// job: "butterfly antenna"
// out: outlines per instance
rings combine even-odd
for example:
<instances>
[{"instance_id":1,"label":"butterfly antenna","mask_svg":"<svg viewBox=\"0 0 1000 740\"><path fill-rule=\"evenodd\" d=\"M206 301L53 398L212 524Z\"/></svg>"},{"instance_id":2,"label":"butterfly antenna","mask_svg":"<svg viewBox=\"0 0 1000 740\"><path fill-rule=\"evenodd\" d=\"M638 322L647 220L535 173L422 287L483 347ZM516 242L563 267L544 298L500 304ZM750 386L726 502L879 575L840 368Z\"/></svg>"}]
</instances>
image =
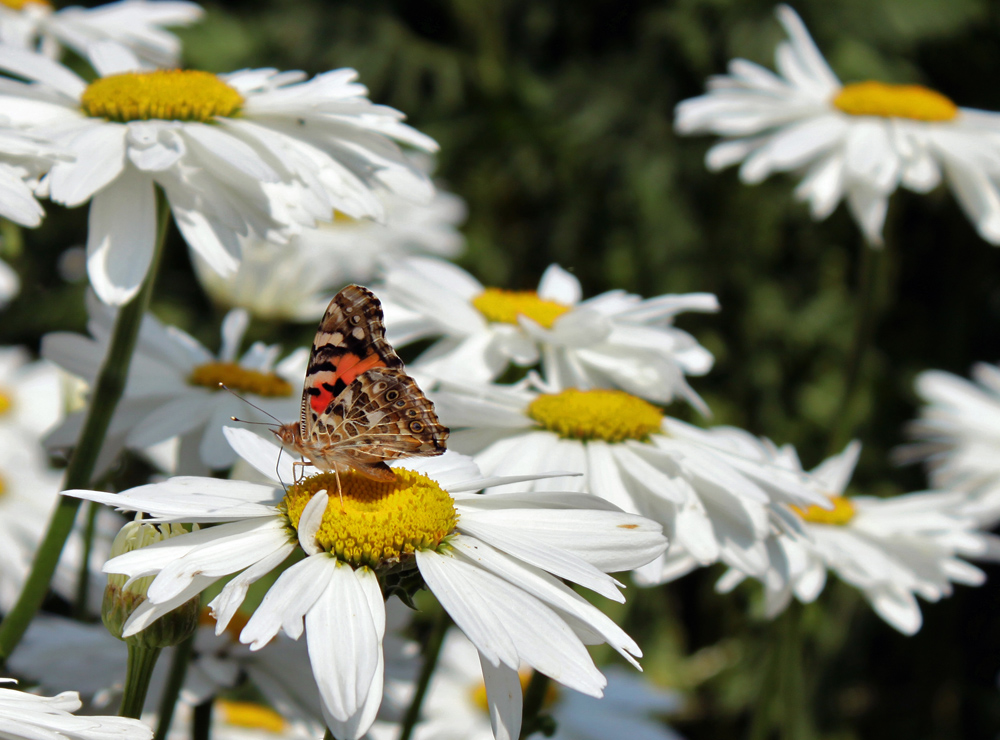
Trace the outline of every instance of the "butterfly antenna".
<instances>
[{"instance_id":1,"label":"butterfly antenna","mask_svg":"<svg viewBox=\"0 0 1000 740\"><path fill-rule=\"evenodd\" d=\"M275 470L276 478L282 486L284 492L287 496L287 488L281 478L279 468L281 455L285 449L283 447L279 447L279 454L276 460Z\"/></svg>"},{"instance_id":2,"label":"butterfly antenna","mask_svg":"<svg viewBox=\"0 0 1000 740\"><path fill-rule=\"evenodd\" d=\"M219 387L225 390L248 405L274 420L279 426L283 423L271 414L238 394L220 381ZM267 424L263 422L247 422L233 417L229 417L235 421L239 421L243 423L250 423Z\"/></svg>"}]
</instances>

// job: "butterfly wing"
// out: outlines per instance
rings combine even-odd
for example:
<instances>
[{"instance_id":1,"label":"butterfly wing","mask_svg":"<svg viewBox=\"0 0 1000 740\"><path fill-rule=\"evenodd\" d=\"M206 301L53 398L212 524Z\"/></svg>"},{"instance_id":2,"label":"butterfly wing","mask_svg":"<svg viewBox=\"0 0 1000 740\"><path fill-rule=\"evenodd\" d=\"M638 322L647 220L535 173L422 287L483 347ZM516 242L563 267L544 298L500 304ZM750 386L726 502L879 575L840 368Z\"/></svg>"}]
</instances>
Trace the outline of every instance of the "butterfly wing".
<instances>
[{"instance_id":1,"label":"butterfly wing","mask_svg":"<svg viewBox=\"0 0 1000 740\"><path fill-rule=\"evenodd\" d=\"M369 370L360 376L332 401L327 409L314 423L315 443L322 449L324 458L333 462L347 464L372 477L392 480L392 475L382 461L408 456L432 456L444 453L449 430L439 423L432 403L401 368L378 368ZM382 471L389 476L381 475L376 471Z\"/></svg>"},{"instance_id":2,"label":"butterfly wing","mask_svg":"<svg viewBox=\"0 0 1000 740\"><path fill-rule=\"evenodd\" d=\"M385 338L382 307L376 296L366 288L352 284L342 290L331 300L315 337L304 383L300 419L300 438L311 444L315 444L317 423L334 401L361 375L374 368L402 368L402 362Z\"/></svg>"}]
</instances>

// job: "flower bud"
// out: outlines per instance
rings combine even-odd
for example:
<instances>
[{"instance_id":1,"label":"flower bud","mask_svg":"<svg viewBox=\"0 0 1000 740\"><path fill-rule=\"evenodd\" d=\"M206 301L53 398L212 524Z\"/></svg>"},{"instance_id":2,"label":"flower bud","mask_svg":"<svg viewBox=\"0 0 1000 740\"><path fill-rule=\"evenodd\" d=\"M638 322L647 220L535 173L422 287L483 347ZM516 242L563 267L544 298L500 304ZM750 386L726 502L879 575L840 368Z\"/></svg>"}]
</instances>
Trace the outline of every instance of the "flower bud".
<instances>
[{"instance_id":1,"label":"flower bud","mask_svg":"<svg viewBox=\"0 0 1000 740\"><path fill-rule=\"evenodd\" d=\"M154 622L140 632L126 638L122 637L126 622L132 614L146 599L147 589L155 576L150 576L130 579L121 574L109 574L102 605L102 620L111 634L129 644L153 649L177 645L193 634L198 624L199 605L200 599L196 596ZM126 524L116 536L112 546L111 558L188 532L183 526L178 524L152 524L138 520Z\"/></svg>"}]
</instances>

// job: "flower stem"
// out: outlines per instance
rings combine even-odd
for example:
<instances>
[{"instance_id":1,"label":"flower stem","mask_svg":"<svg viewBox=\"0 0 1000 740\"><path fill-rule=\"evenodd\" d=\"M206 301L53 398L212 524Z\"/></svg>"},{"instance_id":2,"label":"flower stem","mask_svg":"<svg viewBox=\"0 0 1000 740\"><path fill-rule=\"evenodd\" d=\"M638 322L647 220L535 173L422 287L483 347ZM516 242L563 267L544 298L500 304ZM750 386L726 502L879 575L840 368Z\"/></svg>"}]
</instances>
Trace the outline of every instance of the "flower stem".
<instances>
[{"instance_id":1,"label":"flower stem","mask_svg":"<svg viewBox=\"0 0 1000 740\"><path fill-rule=\"evenodd\" d=\"M549 677L536 670L532 675L524 695L522 718L522 726L519 737L523 740L540 729L540 716L551 681Z\"/></svg>"},{"instance_id":2,"label":"flower stem","mask_svg":"<svg viewBox=\"0 0 1000 740\"><path fill-rule=\"evenodd\" d=\"M423 654L423 662L413 698L403 718L399 740L409 740L412 732L420 717L421 707L432 676L435 669L446 632L451 622L450 618L444 609L440 609L424 647Z\"/></svg>"},{"instance_id":3,"label":"flower stem","mask_svg":"<svg viewBox=\"0 0 1000 740\"><path fill-rule=\"evenodd\" d=\"M887 275L887 259L888 245L878 250L863 244L851 346L846 359L843 390L833 420L827 455L837 454L853 436L858 419L854 409L858 397L862 389L859 383L866 360L873 346L874 336L884 302L884 285Z\"/></svg>"},{"instance_id":4,"label":"flower stem","mask_svg":"<svg viewBox=\"0 0 1000 740\"><path fill-rule=\"evenodd\" d=\"M195 706L193 712L191 736L191 740L210 740L211 732L211 722L214 698L210 698Z\"/></svg>"},{"instance_id":5,"label":"flower stem","mask_svg":"<svg viewBox=\"0 0 1000 740\"><path fill-rule=\"evenodd\" d=\"M164 195L158 191L158 235L149 271L139 291L133 299L119 310L107 354L97 379L85 421L66 472L65 489L86 488L90 481L114 411L122 395L141 323L148 306L161 259L170 216L169 206ZM31 569L17 601L0 625L0 662L5 661L20 641L43 601L65 544L72 530L81 499L61 496L43 539L40 543Z\"/></svg>"},{"instance_id":6,"label":"flower stem","mask_svg":"<svg viewBox=\"0 0 1000 740\"><path fill-rule=\"evenodd\" d=\"M138 641L127 641L128 651L127 670L124 693L119 713L120 717L140 718L155 665L162 648L152 648L142 644Z\"/></svg>"},{"instance_id":7,"label":"flower stem","mask_svg":"<svg viewBox=\"0 0 1000 740\"><path fill-rule=\"evenodd\" d=\"M160 700L157 725L154 740L165 740L168 734L179 695L184 682L189 662L193 654L194 633L175 648L170 667L167 683L162 692Z\"/></svg>"},{"instance_id":8,"label":"flower stem","mask_svg":"<svg viewBox=\"0 0 1000 740\"><path fill-rule=\"evenodd\" d=\"M90 585L90 559L92 551L98 508L98 504L89 501L86 508L86 522L83 537L83 550L77 580L77 585L73 607L73 615L75 619L82 620L87 619L87 605Z\"/></svg>"},{"instance_id":9,"label":"flower stem","mask_svg":"<svg viewBox=\"0 0 1000 740\"><path fill-rule=\"evenodd\" d=\"M21 227L16 223L7 219L0 219L0 249L0 253L7 259L13 259L19 257L23 251L23 233Z\"/></svg>"}]
</instances>

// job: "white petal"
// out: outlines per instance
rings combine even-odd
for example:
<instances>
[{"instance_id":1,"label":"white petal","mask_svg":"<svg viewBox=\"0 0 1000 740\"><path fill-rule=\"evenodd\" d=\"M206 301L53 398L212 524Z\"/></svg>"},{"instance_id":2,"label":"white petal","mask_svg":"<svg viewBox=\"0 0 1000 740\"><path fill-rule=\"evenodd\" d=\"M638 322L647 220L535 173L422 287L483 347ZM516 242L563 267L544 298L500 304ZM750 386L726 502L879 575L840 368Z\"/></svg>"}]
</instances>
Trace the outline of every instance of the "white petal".
<instances>
[{"instance_id":1,"label":"white petal","mask_svg":"<svg viewBox=\"0 0 1000 740\"><path fill-rule=\"evenodd\" d=\"M127 168L117 179L94 196L90 211L87 250L87 268L92 286L101 300L110 305L122 305L135 295L148 271L155 245L156 235L156 198L152 180L132 168Z\"/></svg>"},{"instance_id":2,"label":"white petal","mask_svg":"<svg viewBox=\"0 0 1000 740\"><path fill-rule=\"evenodd\" d=\"M350 566L336 564L335 560L328 558L326 564L333 572L329 582L305 616L307 637L310 660L325 707L334 718L347 723L364 707L373 683L379 663L378 655L382 649L381 640L375 623L368 592L371 587L371 578L360 578Z\"/></svg>"},{"instance_id":3,"label":"white petal","mask_svg":"<svg viewBox=\"0 0 1000 740\"><path fill-rule=\"evenodd\" d=\"M479 654L487 695L491 726L495 740L518 740L520 735L522 714L522 690L518 672L504 664L494 665L480 653Z\"/></svg>"},{"instance_id":4,"label":"white petal","mask_svg":"<svg viewBox=\"0 0 1000 740\"><path fill-rule=\"evenodd\" d=\"M240 642L250 645L251 650L257 650L263 647L282 629L293 639L298 639L303 633L303 617L315 603L330 581L336 568L336 560L325 555L310 556L287 569L271 587L241 633Z\"/></svg>"}]
</instances>

